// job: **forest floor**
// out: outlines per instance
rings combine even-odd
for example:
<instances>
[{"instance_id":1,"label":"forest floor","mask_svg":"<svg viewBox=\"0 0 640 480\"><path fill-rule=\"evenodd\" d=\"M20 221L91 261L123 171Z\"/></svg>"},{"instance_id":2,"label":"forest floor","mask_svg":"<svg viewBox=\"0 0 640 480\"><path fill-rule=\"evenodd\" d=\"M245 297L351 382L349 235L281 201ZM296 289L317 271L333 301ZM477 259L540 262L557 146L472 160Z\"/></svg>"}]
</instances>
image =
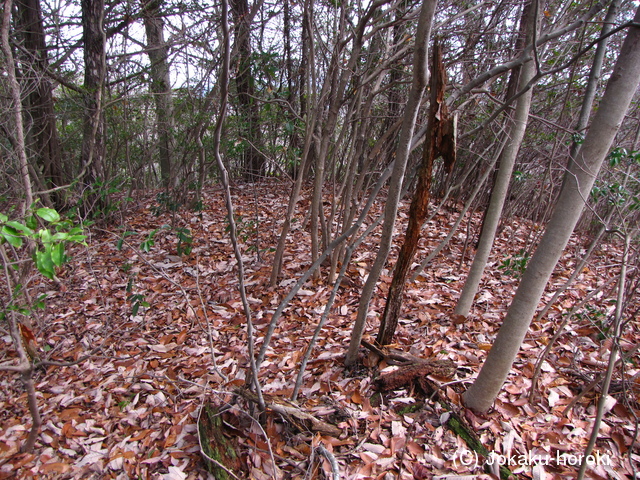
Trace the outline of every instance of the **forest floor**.
<instances>
[{"instance_id":1,"label":"forest floor","mask_svg":"<svg viewBox=\"0 0 640 480\"><path fill-rule=\"evenodd\" d=\"M77 364L35 370L36 385L43 424L34 453L18 452L32 424L21 380L13 373L0 372L0 478L103 478L210 479L201 455L197 424L202 405L224 410L218 443L240 455L229 464L237 478L272 479L330 479L333 467L341 479L421 479L462 475L484 479L483 461L450 426L455 418L475 432L483 447L520 478L571 478L592 431L600 385L566 407L606 368L611 342L606 333L615 305L615 281L622 252L615 243L600 246L576 280L543 319L534 322L494 408L481 417L463 409L460 396L481 367L517 285L520 265L541 231L529 222L514 220L503 226L471 316L465 322L455 322L451 315L472 257L472 245L465 246L467 231L476 233L481 217L473 215L469 231L465 221L446 248L407 289L393 350L422 358L452 361L457 368L453 378L431 377L440 386L437 397L412 384L379 394L375 378L395 368L362 348L362 367L346 371L343 364L362 285L376 253L378 233L359 247L310 361L297 404L288 404L301 361L332 289L325 278L309 281L285 310L259 373L267 402L297 408L339 428L342 433L331 436L270 408L256 423L244 399L234 392L246 382L248 357L245 320L238 292L237 266L231 250L222 192L218 189L205 193L202 211L167 212L154 195L136 199L122 216L107 226L89 228L88 247L73 246L70 261L59 273L60 282L36 282L31 296L46 293L46 309L32 320L42 358ZM274 247L288 199L281 184L237 185L233 191L258 349L274 309L310 264L310 237L302 219L309 201L301 200L286 252L282 280L276 288L268 288ZM640 463L637 441L639 368L637 354L617 369L589 475L593 478L630 478ZM574 236L546 291L545 301L567 280L589 240ZM424 228L417 262L445 237L457 214L442 210ZM529 398L536 362L570 309L593 290L605 286L600 293L576 312L542 364L533 401ZM376 333L397 251L396 247L373 300L366 340ZM640 335L637 319L627 322L620 345L624 353L639 343ZM1 326L0 364L16 357L5 326ZM397 248L406 222L407 203L399 213ZM626 312L638 312L636 302Z\"/></svg>"}]
</instances>

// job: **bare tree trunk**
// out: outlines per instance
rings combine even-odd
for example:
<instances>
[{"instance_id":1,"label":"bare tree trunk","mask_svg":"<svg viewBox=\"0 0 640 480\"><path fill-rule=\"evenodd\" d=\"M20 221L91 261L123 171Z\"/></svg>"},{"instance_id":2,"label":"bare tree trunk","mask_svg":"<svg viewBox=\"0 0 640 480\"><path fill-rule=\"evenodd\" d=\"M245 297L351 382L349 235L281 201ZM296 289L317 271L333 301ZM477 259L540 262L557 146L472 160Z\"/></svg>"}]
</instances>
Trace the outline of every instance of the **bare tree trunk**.
<instances>
[{"instance_id":1,"label":"bare tree trunk","mask_svg":"<svg viewBox=\"0 0 640 480\"><path fill-rule=\"evenodd\" d=\"M422 98L428 79L428 44L430 39L432 23L437 0L425 0L421 9L415 43L414 60L414 72L412 86L405 111L402 130L396 153L396 158L388 193L384 214L384 223L379 250L362 292L356 320L351 335L349 348L344 363L348 366L356 363L360 343L364 332L370 301L381 271L386 262L391 245L392 237L404 175L411 147L411 142Z\"/></svg>"},{"instance_id":2,"label":"bare tree trunk","mask_svg":"<svg viewBox=\"0 0 640 480\"><path fill-rule=\"evenodd\" d=\"M422 163L418 171L418 177L416 189L409 211L409 220L403 243L398 256L384 312L380 324L377 340L377 344L384 345L391 343L396 330L403 299L403 294L406 280L417 246L420 237L420 233L427 216L430 197L433 163L438 156L443 156L449 170L455 163L455 141L453 137L453 121L449 117L447 106L443 103L446 83L446 76L442 59L442 48L436 41L433 48L433 56L430 87L429 126L425 140Z\"/></svg>"},{"instance_id":3,"label":"bare tree trunk","mask_svg":"<svg viewBox=\"0 0 640 480\"><path fill-rule=\"evenodd\" d=\"M390 69L389 76L389 83L390 87L388 93L387 105L388 115L386 122L388 128L400 117L401 111L403 87L401 83L404 75L404 67L400 61ZM400 21L405 14L408 6L407 0L403 0L398 6L395 11L395 19L397 23L393 27L393 32L394 50L399 51L402 47L403 36L407 35L407 25Z\"/></svg>"},{"instance_id":4,"label":"bare tree trunk","mask_svg":"<svg viewBox=\"0 0 640 480\"><path fill-rule=\"evenodd\" d=\"M228 173L220 152L221 137L228 104L230 61L230 37L227 17L228 13L228 0L222 0L221 21L223 36L222 66L219 79L220 93L220 106L215 127L213 151L220 174L224 193L231 238L235 257L238 264L239 291L247 324L247 339L250 373L247 377L249 384L254 386L260 408L264 411L265 405L258 377L258 370L254 353L254 330L252 320L251 309L247 300L245 283L244 264L241 251L237 239L237 228L235 220Z\"/></svg>"},{"instance_id":5,"label":"bare tree trunk","mask_svg":"<svg viewBox=\"0 0 640 480\"><path fill-rule=\"evenodd\" d=\"M621 4L621 0L614 0L611 4L604 19L601 34L604 38L598 43L589 75L584 95L578 120L575 129L576 133L579 135L587 128L602 71L602 67L609 40L608 34L613 28L613 24ZM567 170L571 169L573 161L576 155L580 145L580 141L574 141L571 147ZM567 175L563 178L566 182Z\"/></svg>"},{"instance_id":6,"label":"bare tree trunk","mask_svg":"<svg viewBox=\"0 0 640 480\"><path fill-rule=\"evenodd\" d=\"M163 29L164 24L161 14L162 0L152 0L143 10L143 15L147 41L147 51L151 64L150 75L151 79L150 90L154 97L156 108L156 120L158 140L158 151L161 175L163 186L167 188L174 184L176 179L172 178L174 117L173 116L173 105L168 58L169 50L164 40Z\"/></svg>"},{"instance_id":7,"label":"bare tree trunk","mask_svg":"<svg viewBox=\"0 0 640 480\"><path fill-rule=\"evenodd\" d=\"M298 94L299 104L300 118L304 118L308 110L307 99L307 95L313 93L308 90L309 69L314 77L315 62L313 60L314 51L312 29L313 7L313 0L305 0L303 8L301 29L302 29L301 39L302 47L302 57L300 61L298 81L299 85L299 90ZM303 175L304 171L301 165L297 175ZM311 64L309 67L309 61Z\"/></svg>"},{"instance_id":8,"label":"bare tree trunk","mask_svg":"<svg viewBox=\"0 0 640 480\"><path fill-rule=\"evenodd\" d=\"M80 182L81 188L85 189L82 207L84 216L89 215L104 206L106 199L102 198L97 188L96 182L103 181L104 171L103 165L105 152L104 141L104 126L103 104L104 82L106 71L104 17L104 0L81 0L85 67L84 80L84 103L83 136L81 155L81 167Z\"/></svg>"},{"instance_id":9,"label":"bare tree trunk","mask_svg":"<svg viewBox=\"0 0 640 480\"><path fill-rule=\"evenodd\" d=\"M532 87L517 99L513 117L509 123L508 134L510 138L503 150L499 160L499 168L491 195L490 203L487 209L477 250L454 313L463 316L468 315L479 286L481 278L489 258L507 195L514 165L526 130L533 90ZM519 40L520 49L529 44L534 40L537 27L536 9L534 5L537 0L533 0L524 7L522 17L521 36ZM535 74L535 63L531 60L512 72L512 85L517 87L509 90L515 93L526 87Z\"/></svg>"},{"instance_id":10,"label":"bare tree trunk","mask_svg":"<svg viewBox=\"0 0 640 480\"><path fill-rule=\"evenodd\" d=\"M253 65L250 33L251 27L251 17L247 0L231 0L231 8L235 23L235 43L234 50L238 55L235 79L238 97L243 124L241 128L241 132L246 143L245 163L245 175L248 180L254 181L264 174L266 159L260 150L263 143L259 111L255 98L255 84L252 70Z\"/></svg>"},{"instance_id":11,"label":"bare tree trunk","mask_svg":"<svg viewBox=\"0 0 640 480\"><path fill-rule=\"evenodd\" d=\"M312 112L306 119L305 141L301 161L290 196L287 211L279 238L275 253L270 280L270 286L275 286L281 273L283 260L287 237L289 232L302 186L305 170L309 160L317 118L317 109ZM308 0L305 4L303 15L303 57L301 69L304 67L305 72L301 72L301 92L306 92L306 68L307 57L309 62L312 75L315 70L313 39L311 33L312 2ZM301 93L300 100L301 115L303 119L307 109L307 101ZM315 91L312 86L311 93L312 97L316 98ZM314 80L311 85L316 85ZM305 44L304 39L308 39Z\"/></svg>"},{"instance_id":12,"label":"bare tree trunk","mask_svg":"<svg viewBox=\"0 0 640 480\"><path fill-rule=\"evenodd\" d=\"M2 22L0 33L0 45L6 64L6 74L9 84L15 133L13 144L18 158L20 169L20 175L25 189L23 202L20 206L20 212L23 217L33 203L33 198L27 160L23 127L23 113L20 86L16 77L14 59L9 40L9 33L11 20L12 0L5 0L3 5ZM32 427L27 439L20 449L25 452L32 452L42 423L37 401L33 378L33 365L28 357L22 342L22 338L18 326L17 312L10 310L8 317L9 329L18 357L18 365L0 364L0 371L12 371L20 374L27 393L27 397L32 418ZM16 289L8 273L10 269L5 266L5 272L10 298ZM7 260L3 252L2 259Z\"/></svg>"},{"instance_id":13,"label":"bare tree trunk","mask_svg":"<svg viewBox=\"0 0 640 480\"><path fill-rule=\"evenodd\" d=\"M494 154L493 158L489 161L484 171L478 179L474 180L474 188L470 193L457 219L450 229L445 238L441 240L435 248L422 260L420 265L414 270L410 278L410 282L415 281L436 256L448 245L462 222L465 216L471 209L474 202L482 190L497 162L505 143L509 139L503 134L504 138L500 141L501 145ZM458 183L458 186L453 188L458 188L468 181L468 177L471 171L467 169L466 173ZM472 219L473 213L471 213L467 226L469 229ZM440 206L444 205L445 201L441 199Z\"/></svg>"},{"instance_id":14,"label":"bare tree trunk","mask_svg":"<svg viewBox=\"0 0 640 480\"><path fill-rule=\"evenodd\" d=\"M30 84L27 99L33 137L33 150L36 162L41 166L46 187L53 188L62 186L65 182L65 177L62 166L61 155L53 103L52 85L47 74L49 64L41 10L39 0L20 0L16 2L18 14L18 22L25 49L29 57L26 61L30 70L22 72ZM57 191L52 194L54 204L59 208L63 206L63 195Z\"/></svg>"},{"instance_id":15,"label":"bare tree trunk","mask_svg":"<svg viewBox=\"0 0 640 480\"><path fill-rule=\"evenodd\" d=\"M354 76L362 50L365 30L369 21L383 2L378 1L369 6L366 12L360 20L353 34L353 44L347 64L342 66L342 55L346 47L347 28L348 22L346 5L341 4L336 46L333 51L327 79L323 86L323 91L329 95L329 103L326 117L321 129L320 143L317 152L313 195L311 207L311 237L312 241L311 258L313 263L318 257L320 251L325 249L331 240L331 222L326 221L322 207L322 197L327 159L335 141L334 137L338 120L340 109L346 101L348 82L356 82ZM318 238L318 225L322 232L322 242ZM346 125L348 120L342 119ZM318 107L323 109L323 104Z\"/></svg>"},{"instance_id":16,"label":"bare tree trunk","mask_svg":"<svg viewBox=\"0 0 640 480\"><path fill-rule=\"evenodd\" d=\"M489 409L500 391L516 357L547 283L579 219L599 171L625 115L640 81L640 27L631 26L600 104L584 142L578 152L572 169L566 173L567 179L558 199L554 212L540 243L527 268L491 350L476 380L463 396L466 406L481 413ZM640 7L634 18L634 24L640 23Z\"/></svg>"},{"instance_id":17,"label":"bare tree trunk","mask_svg":"<svg viewBox=\"0 0 640 480\"><path fill-rule=\"evenodd\" d=\"M293 30L291 15L291 0L285 0L283 4L284 26L283 25L285 63L287 94L287 99L290 109L283 109L283 113L287 119L288 124L291 126L288 137L289 142L286 169L287 173L295 180L300 170L300 165L296 163L296 154L302 146L302 141L300 137L300 130L296 125L296 110L300 108L299 101L305 88L305 66L307 54L306 41L306 29L304 25L301 25L302 31L302 46L301 61L299 69L300 75L296 75L294 71L294 65L291 42L291 34ZM304 118L304 112L299 111L298 118Z\"/></svg>"},{"instance_id":18,"label":"bare tree trunk","mask_svg":"<svg viewBox=\"0 0 640 480\"><path fill-rule=\"evenodd\" d=\"M337 207L340 211L340 217L336 232L344 233L353 223L359 202L358 198L365 198L363 188L375 162L366 162L369 155L370 146L368 140L376 129L377 122L371 114L376 95L387 75L386 69L380 69L376 80L374 74L371 75L372 81L357 87L357 94L353 96L348 114L344 117L354 126L351 130L350 146L344 156L344 174L337 174L338 178L343 177L337 195ZM342 244L331 256L331 266L327 279L330 284L334 284L338 268L338 260L342 258L347 245ZM369 55L367 72L377 63L378 55L384 47L381 36L376 35L373 40ZM386 127L382 130L390 133L394 129ZM386 140L379 138L378 143L386 144ZM336 209L336 205L332 205L332 209Z\"/></svg>"},{"instance_id":19,"label":"bare tree trunk","mask_svg":"<svg viewBox=\"0 0 640 480\"><path fill-rule=\"evenodd\" d=\"M345 7L341 7L337 37L339 39L332 53L329 69L324 80L319 99L307 123L306 136L301 171L310 164L310 156L315 158L314 184L310 212L311 240L311 256L312 264L319 256L321 251L327 248L331 240L331 222L325 219L322 203L322 198L327 160L329 153L334 147L334 137L341 107L346 103L346 86L353 78L362 51L365 30L369 21L384 1L378 1L371 5L360 20L352 36L353 46L346 66L341 64L346 46L347 22ZM297 200L302 180L299 175L296 180L285 221L276 252L270 283L274 286L280 272L286 236L290 227L291 216ZM305 25L303 30L308 31L309 41L309 57L311 76L314 77L314 51L310 25ZM311 23L305 10L305 22ZM313 276L318 277L320 273L316 271ZM341 119L346 125L349 120ZM327 104L322 102L327 99ZM314 78L312 85L316 83Z\"/></svg>"},{"instance_id":20,"label":"bare tree trunk","mask_svg":"<svg viewBox=\"0 0 640 480\"><path fill-rule=\"evenodd\" d=\"M26 152L23 122L23 112L20 85L17 80L14 59L9 40L9 34L11 19L12 0L5 0L4 5L3 18L1 34L1 43L2 50L6 63L6 74L8 79L12 106L12 111L14 127L14 143L19 166L21 179L25 190L24 202L21 205L20 211L23 216L33 202L33 196Z\"/></svg>"},{"instance_id":21,"label":"bare tree trunk","mask_svg":"<svg viewBox=\"0 0 640 480\"><path fill-rule=\"evenodd\" d=\"M319 226L324 225L324 215L322 194L324 189L325 167L330 141L333 137L340 107L342 102L342 95L339 84L340 72L338 66L340 59L340 50L339 45L343 45L342 39L344 35L345 23L345 7L341 3L338 40L333 53L331 63L323 89L330 92L329 109L321 129L321 137L316 156L312 199L311 200L310 224L311 230L311 263L315 262L319 255L319 251L325 250L327 238L324 231L322 237L319 236ZM319 278L319 271L315 271L314 277ZM317 118L321 118L320 113ZM324 241L321 246L321 240Z\"/></svg>"}]
</instances>

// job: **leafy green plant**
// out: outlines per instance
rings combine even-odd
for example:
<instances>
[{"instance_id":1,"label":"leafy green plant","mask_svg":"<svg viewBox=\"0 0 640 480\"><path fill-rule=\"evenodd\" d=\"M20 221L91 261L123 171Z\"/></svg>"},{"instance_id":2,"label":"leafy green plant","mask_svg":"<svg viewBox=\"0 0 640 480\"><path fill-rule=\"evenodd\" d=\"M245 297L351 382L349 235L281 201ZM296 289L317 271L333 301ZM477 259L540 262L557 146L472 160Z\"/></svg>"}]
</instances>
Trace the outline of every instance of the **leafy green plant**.
<instances>
[{"instance_id":1,"label":"leafy green plant","mask_svg":"<svg viewBox=\"0 0 640 480\"><path fill-rule=\"evenodd\" d=\"M192 210L196 212L202 212L205 208L204 202L200 199L192 204Z\"/></svg>"},{"instance_id":2,"label":"leafy green plant","mask_svg":"<svg viewBox=\"0 0 640 480\"><path fill-rule=\"evenodd\" d=\"M620 208L627 206L632 211L640 209L640 197L638 194L638 183L637 176L631 173L634 165L640 165L640 151L632 151L626 148L616 147L609 154L608 159L608 163L612 170L612 177L599 179L590 192L591 200L595 202L599 200L604 200L610 205Z\"/></svg>"},{"instance_id":3,"label":"leafy green plant","mask_svg":"<svg viewBox=\"0 0 640 480\"><path fill-rule=\"evenodd\" d=\"M92 221L108 222L113 216L117 212L122 209L123 203L133 200L129 197L123 197L116 195L121 193L124 185L130 182L129 178L122 176L118 176L108 181L103 181L99 180L88 186L84 190L81 198L76 206L76 211L78 215L84 218L87 224Z\"/></svg>"},{"instance_id":4,"label":"leafy green plant","mask_svg":"<svg viewBox=\"0 0 640 480\"><path fill-rule=\"evenodd\" d=\"M155 244L155 237L156 233L161 229L153 229L147 236L145 240L141 242L140 247L140 248L143 252L148 253Z\"/></svg>"},{"instance_id":5,"label":"leafy green plant","mask_svg":"<svg viewBox=\"0 0 640 480\"><path fill-rule=\"evenodd\" d=\"M65 244L70 243L80 243L85 245L86 236L82 234L82 228L72 225L70 221L62 219L56 210L49 208L39 208L23 222L9 219L7 215L0 213L0 242L9 244L16 249L20 249L26 241L33 244L32 256L36 267L41 274L50 279L54 279L56 268L60 267L69 259L65 253ZM45 226L38 228L44 222Z\"/></svg>"},{"instance_id":6,"label":"leafy green plant","mask_svg":"<svg viewBox=\"0 0 640 480\"><path fill-rule=\"evenodd\" d=\"M131 270L133 266L131 263L127 262L123 263L125 264L122 264L120 268L121 268L124 273L129 273Z\"/></svg>"},{"instance_id":7,"label":"leafy green plant","mask_svg":"<svg viewBox=\"0 0 640 480\"><path fill-rule=\"evenodd\" d=\"M131 315L135 317L138 313L140 307L150 308L150 304L144 300L145 296L142 294L132 294L127 297L127 299L131 304Z\"/></svg>"},{"instance_id":8,"label":"leafy green plant","mask_svg":"<svg viewBox=\"0 0 640 480\"><path fill-rule=\"evenodd\" d=\"M506 259L501 262L501 264L498 268L504 271L504 273L515 278L519 278L523 274L526 269L530 256L529 252L521 248L517 254Z\"/></svg>"},{"instance_id":9,"label":"leafy green plant","mask_svg":"<svg viewBox=\"0 0 640 480\"><path fill-rule=\"evenodd\" d=\"M21 448L27 452L32 451L42 422L36 397L36 386L33 378L34 364L40 361L36 338L31 329L31 321L19 319L20 314L27 318L33 314L34 309L43 308L46 296L40 295L35 302L30 301L25 288L20 282L28 276L34 265L45 278L56 279L56 270L69 260L64 247L69 243L77 243L86 245L82 229L67 219L63 219L56 210L49 208L31 208L24 219L10 220L8 215L0 212L0 250L4 266L5 282L9 290L9 298L0 314L0 318L8 323L10 334L18 355L18 362L8 362L3 365L4 369L19 373L27 395L29 408L33 422L27 439Z\"/></svg>"},{"instance_id":10,"label":"leafy green plant","mask_svg":"<svg viewBox=\"0 0 640 480\"><path fill-rule=\"evenodd\" d=\"M193 238L190 230L186 228L179 228L175 231L178 239L177 252L178 255L188 255L191 253L193 246Z\"/></svg>"},{"instance_id":11,"label":"leafy green plant","mask_svg":"<svg viewBox=\"0 0 640 480\"><path fill-rule=\"evenodd\" d=\"M611 325L608 321L608 316L605 309L587 304L584 307L584 311L576 315L577 318L588 320L597 330L597 339L601 341L609 337L610 333Z\"/></svg>"},{"instance_id":12,"label":"leafy green plant","mask_svg":"<svg viewBox=\"0 0 640 480\"><path fill-rule=\"evenodd\" d=\"M145 300L145 296L140 293L133 293L134 282L134 278L133 276L129 278L126 288L127 294L128 292L127 300L131 305L131 316L137 316L140 307L150 308L150 304Z\"/></svg>"},{"instance_id":13,"label":"leafy green plant","mask_svg":"<svg viewBox=\"0 0 640 480\"><path fill-rule=\"evenodd\" d=\"M155 216L159 216L165 211L176 212L180 209L181 205L175 198L168 193L163 191L156 195L156 199L157 205L151 208Z\"/></svg>"},{"instance_id":14,"label":"leafy green plant","mask_svg":"<svg viewBox=\"0 0 640 480\"><path fill-rule=\"evenodd\" d=\"M68 219L63 219L56 210L44 207L33 210L24 220L10 220L7 214L0 213L0 246L3 250L3 256L7 261L7 266L14 271L22 271L18 276L7 275L6 280L11 290L11 298L1 315L4 320L7 312L15 312L27 316L37 309L45 309L46 294L39 295L35 301L28 302L22 295L24 286L16 282L16 278L24 277L25 269L30 269L32 265L45 277L51 279L56 279L56 271L70 259L66 254L66 245L73 243L86 245L86 237L82 232L82 228L74 224Z\"/></svg>"},{"instance_id":15,"label":"leafy green plant","mask_svg":"<svg viewBox=\"0 0 640 480\"><path fill-rule=\"evenodd\" d=\"M241 215L235 215L235 220L237 233L238 237L241 241L245 243L250 237L257 233L256 225L256 221L252 219L246 219ZM224 231L228 233L230 230L230 226L228 223Z\"/></svg>"},{"instance_id":16,"label":"leafy green plant","mask_svg":"<svg viewBox=\"0 0 640 480\"><path fill-rule=\"evenodd\" d=\"M125 231L122 235L118 240L116 244L117 251L121 251L126 238L127 237L133 235L137 232L129 231Z\"/></svg>"},{"instance_id":17,"label":"leafy green plant","mask_svg":"<svg viewBox=\"0 0 640 480\"><path fill-rule=\"evenodd\" d=\"M531 174L518 170L517 170L513 172L513 178L515 182L522 182L530 178L531 178Z\"/></svg>"},{"instance_id":18,"label":"leafy green plant","mask_svg":"<svg viewBox=\"0 0 640 480\"><path fill-rule=\"evenodd\" d=\"M193 246L193 237L191 232L188 228L181 227L174 229L178 240L177 249L177 255L188 255L191 253ZM157 234L162 230L173 230L169 225L165 225L156 229L155 229L148 233L145 239L141 242L139 247L142 252L149 253L155 244ZM126 237L137 234L135 232L126 230L118 240L116 246L118 250L122 250Z\"/></svg>"}]
</instances>

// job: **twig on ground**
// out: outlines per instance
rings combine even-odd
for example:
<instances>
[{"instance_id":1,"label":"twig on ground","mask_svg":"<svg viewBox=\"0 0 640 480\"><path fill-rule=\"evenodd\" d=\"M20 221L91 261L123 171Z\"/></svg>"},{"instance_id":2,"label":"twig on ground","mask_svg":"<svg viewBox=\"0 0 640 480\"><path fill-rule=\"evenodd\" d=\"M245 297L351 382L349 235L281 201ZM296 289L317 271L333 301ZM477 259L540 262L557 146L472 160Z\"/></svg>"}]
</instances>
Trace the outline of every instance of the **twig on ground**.
<instances>
[{"instance_id":1,"label":"twig on ground","mask_svg":"<svg viewBox=\"0 0 640 480\"><path fill-rule=\"evenodd\" d=\"M340 480L339 469L338 463L334 455L330 452L321 444L316 447L316 450L328 460L331 466L332 472L332 476L333 480Z\"/></svg>"}]
</instances>

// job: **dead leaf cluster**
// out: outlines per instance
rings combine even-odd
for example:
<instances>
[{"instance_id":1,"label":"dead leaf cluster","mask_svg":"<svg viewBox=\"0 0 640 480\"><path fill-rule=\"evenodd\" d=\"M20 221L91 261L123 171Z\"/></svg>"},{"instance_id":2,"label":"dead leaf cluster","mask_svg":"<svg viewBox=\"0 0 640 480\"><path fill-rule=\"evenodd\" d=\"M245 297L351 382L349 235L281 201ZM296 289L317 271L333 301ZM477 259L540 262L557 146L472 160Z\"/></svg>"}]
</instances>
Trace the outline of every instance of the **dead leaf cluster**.
<instances>
[{"instance_id":1,"label":"dead leaf cluster","mask_svg":"<svg viewBox=\"0 0 640 480\"><path fill-rule=\"evenodd\" d=\"M363 283L376 249L376 233L357 250L317 348L310 360L297 405L288 405L298 367L333 287L322 280L310 280L284 313L259 374L264 392L273 406L262 416L234 391L245 384L248 364L245 323L237 288L236 266L228 237L223 200L219 189L204 194L204 211L157 214L153 198L142 198L120 226L92 230L88 248L75 247L71 263L58 275L65 291L49 281L29 286L34 292L47 294L47 310L33 321L41 359L76 364L41 368L35 377L44 424L33 455L18 452L31 426L25 396L17 376L0 372L0 478L148 478L173 480L211 478L201 458L196 425L200 407L207 401L226 410L225 419L239 446L250 478L329 478L336 462L341 479L423 479L446 475L483 475L482 458L473 457L465 441L449 429L450 406L462 414L488 451L502 456L579 454L586 445L593 421L597 389L586 394L567 412L565 408L605 366L609 350L605 326L616 296L607 288L587 308L580 311L552 349L542 368L535 405L528 400L535 362L572 305L616 274L617 245L604 245L552 310L539 322L534 324L493 411L481 418L461 408L460 395L481 366L516 287L517 279L498 268L504 259L534 245L531 236L539 227L520 220L503 227L471 317L461 322L450 318L472 254L461 232L413 284L407 286L403 310L393 348L418 358L443 360L457 367L453 377L430 377L448 403L438 403L410 384L379 393L374 379L397 368L363 354L363 368L346 372L342 364ZM274 309L310 263L308 233L301 210L290 234L282 280L276 289L269 289L271 247L275 245L287 199L280 184L234 187L240 236L243 243L249 300L254 316L258 349ZM615 378L620 388L613 395L596 450L612 463L593 467L592 478L621 478L632 473L629 456L638 464L638 449L630 453L638 409L639 369L637 356L628 360ZM423 258L445 235L455 216L440 212L424 227L417 260ZM575 236L554 276L546 298L568 277L587 240ZM395 249L372 304L368 334L375 334L392 273ZM194 240L190 255L179 255L175 228L188 228ZM630 321L621 340L623 352L638 344L638 324ZM575 472L575 465L543 465L547 478L562 478ZM289 407L335 428L332 436L287 411ZM15 353L5 332L0 338L0 361L10 360ZM512 465L510 470L526 479L536 474L531 465ZM159 229L148 254L138 248L152 230ZM396 231L404 231L406 204ZM470 232L476 231L481 217L473 216ZM130 231L120 249L117 241Z\"/></svg>"}]
</instances>

